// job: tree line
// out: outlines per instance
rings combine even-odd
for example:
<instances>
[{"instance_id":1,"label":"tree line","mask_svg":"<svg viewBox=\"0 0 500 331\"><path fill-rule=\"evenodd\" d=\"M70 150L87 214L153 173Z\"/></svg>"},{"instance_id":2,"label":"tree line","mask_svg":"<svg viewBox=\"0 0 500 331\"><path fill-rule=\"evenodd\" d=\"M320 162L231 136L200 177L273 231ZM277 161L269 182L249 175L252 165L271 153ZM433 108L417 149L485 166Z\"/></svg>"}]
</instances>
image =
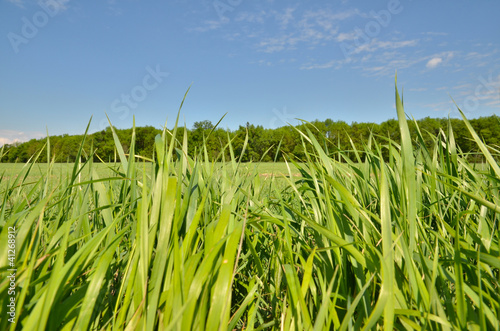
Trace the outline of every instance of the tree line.
<instances>
[{"instance_id":1,"label":"tree line","mask_svg":"<svg viewBox=\"0 0 500 331\"><path fill-rule=\"evenodd\" d=\"M182 141L185 130L188 138L188 155L193 156L205 151L200 149L205 143L207 156L212 160L230 159L230 152L226 144L230 141L235 156L241 156L241 161L282 161L285 154L300 160L305 157L300 131L305 132L308 128L332 155L341 151L354 160L355 156L354 149L361 150L371 134L376 139L389 138L397 142L401 139L398 121L391 119L379 124L337 121L327 119L323 121L317 120L295 126L285 126L274 129L266 128L247 123L235 130L231 130L214 127L213 123L207 120L196 122L191 129L179 127L176 138ZM104 130L89 134L84 143L84 155L88 155L93 149L95 161L102 160L109 163L117 158L111 128L109 127ZM58 162L74 162L84 135L66 135L50 136L51 158ZM46 145L46 138L41 139L33 139L27 142L5 145L0 162L26 162ZM485 143L491 146L500 146L500 120L497 115L469 120L472 126ZM162 132L162 129L149 126L135 127L135 154L148 158L153 158L155 137ZM450 119L457 146L465 153L471 153L471 158L477 147L463 121L459 119ZM448 119L427 117L416 121L426 143L429 147L433 139L442 130L447 131ZM114 129L126 153L128 153L133 129ZM412 136L416 137L417 127L413 121L408 121ZM47 153L41 153L38 162L47 162ZM244 149L246 138L248 143Z\"/></svg>"}]
</instances>

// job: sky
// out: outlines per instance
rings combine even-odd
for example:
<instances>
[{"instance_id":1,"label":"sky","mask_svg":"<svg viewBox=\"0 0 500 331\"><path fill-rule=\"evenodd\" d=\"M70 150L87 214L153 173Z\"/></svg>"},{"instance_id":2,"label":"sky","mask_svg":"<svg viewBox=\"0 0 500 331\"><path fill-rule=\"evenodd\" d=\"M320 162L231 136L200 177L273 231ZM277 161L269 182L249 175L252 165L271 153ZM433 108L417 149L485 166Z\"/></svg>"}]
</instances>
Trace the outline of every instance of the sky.
<instances>
[{"instance_id":1,"label":"sky","mask_svg":"<svg viewBox=\"0 0 500 331\"><path fill-rule=\"evenodd\" d=\"M189 90L180 114L180 124L191 128L196 121L210 120L215 124L226 114L219 126L233 130L248 123L274 128L304 120L341 120L347 122L382 122L396 117L394 96L396 71L398 88L402 91L406 113L414 118L460 116L454 101L469 118L500 114L500 0L471 1L455 0L426 1L398 0L371 1L337 0L322 1L262 0L155 1L123 0L82 1L74 0L0 0L0 145L49 135L82 134L91 118L90 133L109 127L106 113L113 125L119 128L132 128L134 116L136 126L172 127L185 94Z\"/></svg>"}]
</instances>

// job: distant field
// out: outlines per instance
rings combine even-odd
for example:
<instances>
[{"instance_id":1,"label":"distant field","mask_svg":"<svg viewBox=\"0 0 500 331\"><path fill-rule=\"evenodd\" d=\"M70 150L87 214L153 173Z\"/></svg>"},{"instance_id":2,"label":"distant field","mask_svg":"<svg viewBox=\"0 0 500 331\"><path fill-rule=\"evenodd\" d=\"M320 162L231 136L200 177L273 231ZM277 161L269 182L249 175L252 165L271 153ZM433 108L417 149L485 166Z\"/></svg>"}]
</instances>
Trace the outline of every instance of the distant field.
<instances>
[{"instance_id":1,"label":"distant field","mask_svg":"<svg viewBox=\"0 0 500 331\"><path fill-rule=\"evenodd\" d=\"M13 182L18 176L25 172L26 168L30 165L15 163L0 163L0 193L6 185ZM72 171L73 169L73 164L69 163L57 163L53 165L50 179L57 182L65 180ZM31 170L26 178L25 183L33 183L39 180L41 177L46 175L48 170L48 165L45 163L38 163L33 165ZM100 177L110 177L113 173L107 166L117 168L117 165L111 164L102 164L96 163L94 167ZM83 172L82 176L86 176L85 172Z\"/></svg>"},{"instance_id":2,"label":"distant field","mask_svg":"<svg viewBox=\"0 0 500 331\"><path fill-rule=\"evenodd\" d=\"M282 175L289 176L289 170L293 177L300 177L299 170L291 163L277 162L275 163L242 163L240 166L253 172L257 172L262 177L267 178L271 176L279 177ZM0 192L8 183L13 181L21 172L26 165L17 163L0 163ZM73 167L73 163L54 163L51 178L53 180L64 180L71 174ZM114 173L111 168L119 170L119 163L94 163L94 169L100 178L113 177ZM25 181L27 183L33 183L40 179L41 175L47 175L47 163L36 163L33 167ZM483 171L488 165L484 163L472 164L473 168L479 171ZM151 163L146 163L146 170L149 174ZM82 176L86 176L88 171L83 170ZM220 166L221 162L216 164Z\"/></svg>"},{"instance_id":3,"label":"distant field","mask_svg":"<svg viewBox=\"0 0 500 331\"><path fill-rule=\"evenodd\" d=\"M286 162L278 162L276 163L244 163L240 166L258 172L261 177L279 176L283 174L288 176L289 171ZM0 192L20 174L27 165L16 163L0 163ZM54 163L51 178L53 180L65 180L72 172L74 164L70 163ZM40 179L42 175L47 175L48 167L47 163L36 163L33 167L24 183L33 183ZM119 169L119 163L94 163L94 168L100 178L111 177L115 174L110 168ZM288 165L294 177L300 176L299 172L293 164L289 163ZM82 176L86 176L89 171L82 170ZM146 163L148 173L152 163Z\"/></svg>"}]
</instances>

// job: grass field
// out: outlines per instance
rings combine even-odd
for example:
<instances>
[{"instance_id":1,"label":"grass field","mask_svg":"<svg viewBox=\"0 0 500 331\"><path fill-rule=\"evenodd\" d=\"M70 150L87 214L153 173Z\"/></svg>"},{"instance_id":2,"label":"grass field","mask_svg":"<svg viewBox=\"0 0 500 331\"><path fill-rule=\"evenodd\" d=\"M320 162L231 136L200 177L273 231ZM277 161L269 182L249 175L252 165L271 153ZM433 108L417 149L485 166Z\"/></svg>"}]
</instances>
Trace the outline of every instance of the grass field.
<instances>
[{"instance_id":1,"label":"grass field","mask_svg":"<svg viewBox=\"0 0 500 331\"><path fill-rule=\"evenodd\" d=\"M256 163L242 164L253 171L258 172L261 176L288 174L288 168L286 162L278 162L274 163ZM8 180L17 176L26 165L27 164L4 163L0 163L0 175L2 176L2 180ZM70 175L74 164L70 163L55 163L51 166L53 167L52 172L54 176L63 177ZM108 168L118 169L121 163L94 163L94 166L98 174L102 176L109 176L113 174L113 171ZM30 172L31 180L35 180L38 179L47 173L48 167L48 163L38 163L34 165L34 169ZM289 164L291 170L294 175L298 175L299 174L294 164ZM146 163L147 168L151 167L152 163ZM221 167L222 165L219 161L216 166Z\"/></svg>"},{"instance_id":2,"label":"grass field","mask_svg":"<svg viewBox=\"0 0 500 331\"><path fill-rule=\"evenodd\" d=\"M396 91L396 104L402 139L400 143L382 138L368 140L360 163L354 163L344 154L342 163L327 156L311 132L301 132L306 159L288 171L286 164L239 164L229 142L226 147L232 156L229 162L212 164L201 155L193 159L187 157L188 138L165 130L155 141L155 165L146 165L123 153L116 135L115 142L120 158L116 172L107 172L105 165L93 163L66 165L0 165L5 171L0 209L0 329L5 330L313 330L500 330L500 193L500 168L496 160L498 147L485 146L464 117L465 122L487 163L477 168L460 153L450 128L443 128L430 150L422 144L423 136L410 137L403 106ZM281 172L290 174L279 178L268 174ZM134 138L132 134L130 155L134 155Z\"/></svg>"},{"instance_id":3,"label":"grass field","mask_svg":"<svg viewBox=\"0 0 500 331\"><path fill-rule=\"evenodd\" d=\"M35 183L48 173L49 165L51 168L51 175L50 179L52 183L63 182L71 175L74 164L70 163L55 163L51 165L46 163L36 163L30 171L28 175L23 182L28 186ZM298 178L300 174L294 164L287 164L284 162L277 162L275 163L243 163L242 167L257 173L262 177L267 178L272 176L275 177L290 176L289 173ZM27 164L9 163L0 163L0 193L2 193L9 185L14 180L27 168ZM114 176L119 169L120 163L94 163L93 168L100 178L104 178ZM151 172L152 162L145 163L147 173ZM83 171L79 178L80 180L88 178L88 172ZM218 162L214 164L217 167L222 167L222 163Z\"/></svg>"}]
</instances>

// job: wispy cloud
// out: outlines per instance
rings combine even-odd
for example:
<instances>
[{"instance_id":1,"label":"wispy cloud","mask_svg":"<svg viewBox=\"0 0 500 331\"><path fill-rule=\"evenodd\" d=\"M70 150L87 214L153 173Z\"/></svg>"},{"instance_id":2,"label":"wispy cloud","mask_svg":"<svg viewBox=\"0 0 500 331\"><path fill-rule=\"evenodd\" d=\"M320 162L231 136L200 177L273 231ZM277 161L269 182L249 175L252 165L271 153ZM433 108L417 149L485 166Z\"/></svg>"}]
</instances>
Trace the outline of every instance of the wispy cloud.
<instances>
[{"instance_id":1,"label":"wispy cloud","mask_svg":"<svg viewBox=\"0 0 500 331\"><path fill-rule=\"evenodd\" d=\"M351 60L349 59L345 59L343 60L333 60L323 63L307 63L301 66L300 69L304 70L321 69L327 69L331 68L335 69L339 69L342 67L346 64L351 62Z\"/></svg>"},{"instance_id":2,"label":"wispy cloud","mask_svg":"<svg viewBox=\"0 0 500 331\"><path fill-rule=\"evenodd\" d=\"M202 25L197 27L188 29L189 31L200 32L205 32L220 29L224 24L228 23L228 20L206 20L208 21L204 21Z\"/></svg>"},{"instance_id":3,"label":"wispy cloud","mask_svg":"<svg viewBox=\"0 0 500 331\"><path fill-rule=\"evenodd\" d=\"M359 65L353 68L361 69L367 76L382 76L393 75L396 70L404 69L427 63L434 58L441 57L445 63L454 56L455 52L448 51L436 54L422 56L413 54L410 52L404 52L403 49L399 50L395 47L393 50L389 49L383 52L372 52L373 56L366 61L354 60L353 63L363 63L363 65Z\"/></svg>"},{"instance_id":4,"label":"wispy cloud","mask_svg":"<svg viewBox=\"0 0 500 331\"><path fill-rule=\"evenodd\" d=\"M500 108L500 98L496 97L498 98L495 98L490 101L485 103L485 107L486 106L494 108Z\"/></svg>"},{"instance_id":5,"label":"wispy cloud","mask_svg":"<svg viewBox=\"0 0 500 331\"><path fill-rule=\"evenodd\" d=\"M52 1L51 4L52 6L53 4L55 10L56 8L59 12L67 9L67 5L69 2L69 0L54 0L56 1Z\"/></svg>"},{"instance_id":6,"label":"wispy cloud","mask_svg":"<svg viewBox=\"0 0 500 331\"><path fill-rule=\"evenodd\" d=\"M351 23L356 24L358 18L374 18L358 9L335 10L329 8L318 10L302 10L301 5L295 4L267 10L260 6L251 10L242 10L234 11L230 20L217 20L205 21L191 31L204 32L217 31L226 41L245 42L245 46L253 45L253 49L264 58L258 65L275 65L279 62L275 57L286 57L300 51L297 61L297 67L302 70L339 70L347 66L360 72L365 76L392 76L396 70L412 68L423 74L429 74L439 68L446 68L447 72L456 72L473 66L477 68L482 64L493 58L495 44L485 52L478 48L467 53L459 50L459 46L453 44L455 49L450 49L452 44L443 42L447 40L451 33L444 31L425 31L411 37L399 31L364 39L360 39L358 30L347 30ZM339 54L343 49L337 46L343 44L350 46L348 56ZM423 88L414 88L414 92L427 91Z\"/></svg>"},{"instance_id":7,"label":"wispy cloud","mask_svg":"<svg viewBox=\"0 0 500 331\"><path fill-rule=\"evenodd\" d=\"M437 66L443 62L443 59L440 57L434 57L427 62L426 67L430 69L436 68Z\"/></svg>"},{"instance_id":8,"label":"wispy cloud","mask_svg":"<svg viewBox=\"0 0 500 331\"><path fill-rule=\"evenodd\" d=\"M287 28L289 23L294 20L294 13L296 9L297 8L288 7L290 8L286 8L283 12L275 12L275 18L277 22L278 22L282 29L286 29Z\"/></svg>"},{"instance_id":9,"label":"wispy cloud","mask_svg":"<svg viewBox=\"0 0 500 331\"><path fill-rule=\"evenodd\" d=\"M272 19L272 23L277 25L279 29L271 36L265 36L270 33L264 33L261 41L256 44L257 49L263 52L272 53L287 50L296 49L299 44L305 47L314 47L321 44L334 41L339 31L339 23L354 16L359 15L359 11L354 9L340 12L336 12L329 10L307 11L297 16L295 7L289 7L281 11L273 11L266 15L261 14L257 20L253 15L245 14L242 16L246 21L259 22L263 23L263 17Z\"/></svg>"},{"instance_id":10,"label":"wispy cloud","mask_svg":"<svg viewBox=\"0 0 500 331\"><path fill-rule=\"evenodd\" d=\"M265 40L260 42L258 46L264 52L268 53L272 53L281 51L285 49L287 45L291 45L292 44L288 39L286 36L283 36L279 38L269 38Z\"/></svg>"},{"instance_id":11,"label":"wispy cloud","mask_svg":"<svg viewBox=\"0 0 500 331\"><path fill-rule=\"evenodd\" d=\"M262 11L256 12L242 12L237 15L235 19L236 23L237 22L260 23L261 24L265 22L266 18L268 15L266 12L261 10Z\"/></svg>"},{"instance_id":12,"label":"wispy cloud","mask_svg":"<svg viewBox=\"0 0 500 331\"><path fill-rule=\"evenodd\" d=\"M465 83L463 84L457 85L452 88L455 90L469 89L473 87L474 86L470 83Z\"/></svg>"},{"instance_id":13,"label":"wispy cloud","mask_svg":"<svg viewBox=\"0 0 500 331\"><path fill-rule=\"evenodd\" d=\"M490 76L486 78L482 77L478 80L478 84L474 88L474 95L479 101L486 102L485 104L489 106L493 106L497 107L500 106L500 74L496 77Z\"/></svg>"},{"instance_id":14,"label":"wispy cloud","mask_svg":"<svg viewBox=\"0 0 500 331\"><path fill-rule=\"evenodd\" d=\"M306 27L310 27L317 26L321 27L324 31L332 31L336 30L335 23L337 23L361 14L358 9L351 9L345 11L337 12L326 10L310 11L306 11L299 22L299 26Z\"/></svg>"},{"instance_id":15,"label":"wispy cloud","mask_svg":"<svg viewBox=\"0 0 500 331\"><path fill-rule=\"evenodd\" d=\"M419 41L418 39L398 41L382 41L375 38L368 43L358 46L353 50L352 54L357 54L365 52L374 52L380 50L387 50L403 48L408 47L412 47L417 46Z\"/></svg>"},{"instance_id":16,"label":"wispy cloud","mask_svg":"<svg viewBox=\"0 0 500 331\"><path fill-rule=\"evenodd\" d=\"M447 51L449 52L444 52L437 55L432 56L427 62L426 64L426 68L431 69L433 69L447 62L452 58L453 58L455 53L451 51Z\"/></svg>"},{"instance_id":17,"label":"wispy cloud","mask_svg":"<svg viewBox=\"0 0 500 331\"><path fill-rule=\"evenodd\" d=\"M11 130L1 130L0 128L0 146L2 146L6 144L13 144L19 142L23 142L28 141L32 139L36 139L43 138L45 135L41 132L35 131L27 132Z\"/></svg>"},{"instance_id":18,"label":"wispy cloud","mask_svg":"<svg viewBox=\"0 0 500 331\"><path fill-rule=\"evenodd\" d=\"M446 32L435 32L429 31L431 32L425 32L421 33L424 35L435 36L447 36L450 34Z\"/></svg>"},{"instance_id":19,"label":"wispy cloud","mask_svg":"<svg viewBox=\"0 0 500 331\"><path fill-rule=\"evenodd\" d=\"M351 41L356 39L357 37L358 39L358 32L356 31L352 31L350 32L342 32L337 35L336 40L338 42Z\"/></svg>"},{"instance_id":20,"label":"wispy cloud","mask_svg":"<svg viewBox=\"0 0 500 331\"><path fill-rule=\"evenodd\" d=\"M498 50L492 50L494 51L480 53L475 51L467 53L464 58L465 60L469 61L478 60L482 60L486 58L490 57L498 53Z\"/></svg>"},{"instance_id":21,"label":"wispy cloud","mask_svg":"<svg viewBox=\"0 0 500 331\"><path fill-rule=\"evenodd\" d=\"M232 20L227 19L217 20L206 20L196 27L189 29L191 31L204 33L218 30L223 28L227 30L230 27L244 32L243 34L247 39L250 36L259 38L257 42L254 44L257 51L268 53L274 53L289 50L296 50L299 46L311 49L319 45L327 45L328 42L335 42L339 29L339 25L342 21L350 19L356 16L364 16L358 9L350 9L342 11L335 11L330 9L298 11L298 5L286 7L280 10L268 10L242 11L235 14Z\"/></svg>"},{"instance_id":22,"label":"wispy cloud","mask_svg":"<svg viewBox=\"0 0 500 331\"><path fill-rule=\"evenodd\" d=\"M426 108L431 108L432 111L439 112L448 112L448 113L454 110L454 104L452 100L448 100L448 101L439 102L424 104L423 107Z\"/></svg>"},{"instance_id":23,"label":"wispy cloud","mask_svg":"<svg viewBox=\"0 0 500 331\"><path fill-rule=\"evenodd\" d=\"M474 81L466 82L461 82L451 88L451 95L461 109L466 113L472 113L478 110L485 110L485 106L490 109L500 108L500 74L495 76L490 71L490 74L486 76L480 75Z\"/></svg>"},{"instance_id":24,"label":"wispy cloud","mask_svg":"<svg viewBox=\"0 0 500 331\"><path fill-rule=\"evenodd\" d=\"M308 63L304 64L300 69L329 69L327 68L340 69L346 65L350 65L354 68L362 71L368 76L378 76L393 75L396 70L407 68L427 59L428 58L409 58L406 53L400 51L405 48L417 46L419 41L418 39L413 40L385 41L374 39L369 43L358 47L355 51L359 56L351 56L341 60L335 59L328 61Z\"/></svg>"},{"instance_id":25,"label":"wispy cloud","mask_svg":"<svg viewBox=\"0 0 500 331\"><path fill-rule=\"evenodd\" d=\"M123 10L120 8L116 6L116 0L109 0L107 1L108 5L108 8L113 16L120 16L123 14Z\"/></svg>"}]
</instances>

